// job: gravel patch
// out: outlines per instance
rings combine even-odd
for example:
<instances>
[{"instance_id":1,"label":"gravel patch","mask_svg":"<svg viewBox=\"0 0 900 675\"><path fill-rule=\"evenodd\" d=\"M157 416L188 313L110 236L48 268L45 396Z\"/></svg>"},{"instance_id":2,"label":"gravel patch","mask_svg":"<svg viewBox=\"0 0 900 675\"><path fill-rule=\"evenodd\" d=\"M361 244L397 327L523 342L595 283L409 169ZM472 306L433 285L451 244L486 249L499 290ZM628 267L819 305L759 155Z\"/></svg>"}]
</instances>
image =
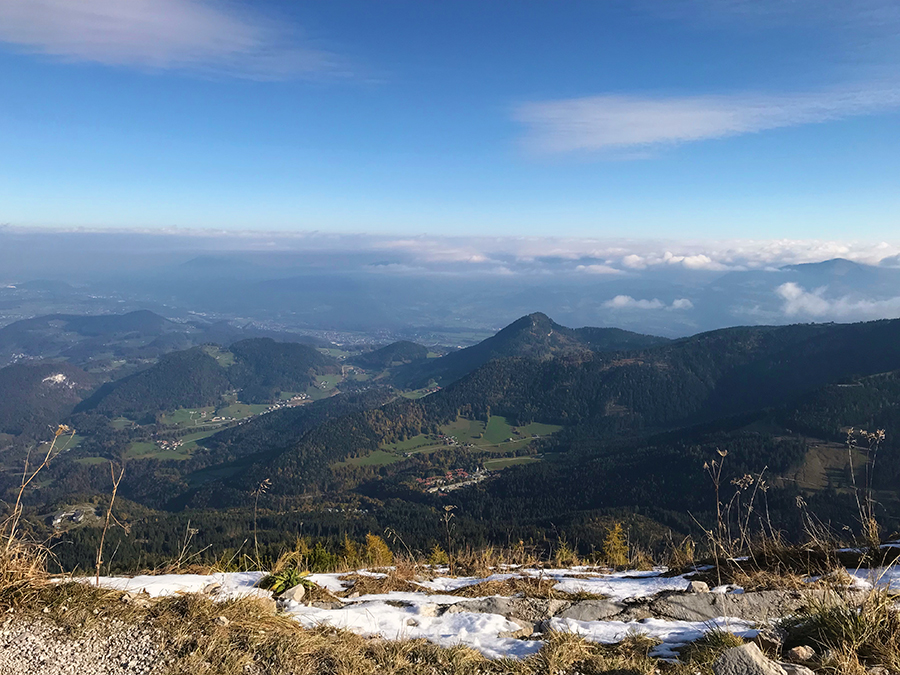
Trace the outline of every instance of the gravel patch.
<instances>
[{"instance_id":1,"label":"gravel patch","mask_svg":"<svg viewBox=\"0 0 900 675\"><path fill-rule=\"evenodd\" d=\"M108 675L156 675L163 672L166 659L153 632L149 629L127 625L122 621L110 620L77 636L67 633L65 629L49 622L31 618L18 617L13 614L7 616L0 629L0 673L7 675Z\"/></svg>"}]
</instances>

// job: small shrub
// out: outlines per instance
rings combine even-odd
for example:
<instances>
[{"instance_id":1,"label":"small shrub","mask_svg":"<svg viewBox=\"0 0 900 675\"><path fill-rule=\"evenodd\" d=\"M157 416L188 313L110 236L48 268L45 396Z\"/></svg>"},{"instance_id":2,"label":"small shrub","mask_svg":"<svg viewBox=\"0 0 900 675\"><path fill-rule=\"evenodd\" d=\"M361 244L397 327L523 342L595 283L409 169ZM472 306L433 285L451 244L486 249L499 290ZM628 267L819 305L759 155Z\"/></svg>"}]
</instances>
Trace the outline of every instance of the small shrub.
<instances>
[{"instance_id":1,"label":"small shrub","mask_svg":"<svg viewBox=\"0 0 900 675\"><path fill-rule=\"evenodd\" d=\"M437 543L431 550L428 561L430 565L436 566L449 564L449 556Z\"/></svg>"},{"instance_id":2,"label":"small shrub","mask_svg":"<svg viewBox=\"0 0 900 675\"><path fill-rule=\"evenodd\" d=\"M373 567L381 567L390 566L393 561L393 555L386 543L381 537L370 533L366 537L366 560L369 565Z\"/></svg>"},{"instance_id":3,"label":"small shrub","mask_svg":"<svg viewBox=\"0 0 900 675\"><path fill-rule=\"evenodd\" d=\"M627 566L629 559L627 542L622 524L617 522L608 531L603 543L603 551L605 563L611 567L615 568L619 568Z\"/></svg>"},{"instance_id":4,"label":"small shrub","mask_svg":"<svg viewBox=\"0 0 900 675\"><path fill-rule=\"evenodd\" d=\"M346 535L341 545L339 556L347 568L354 568L359 566L360 560L359 551L356 542L352 540Z\"/></svg>"},{"instance_id":5,"label":"small shrub","mask_svg":"<svg viewBox=\"0 0 900 675\"><path fill-rule=\"evenodd\" d=\"M338 555L327 550L320 540L309 553L306 561L309 571L317 573L332 572L336 570L340 565L340 559Z\"/></svg>"},{"instance_id":6,"label":"small shrub","mask_svg":"<svg viewBox=\"0 0 900 675\"><path fill-rule=\"evenodd\" d=\"M579 562L577 554L569 543L564 539L562 539L554 555L553 562L558 567L567 567L577 565Z\"/></svg>"},{"instance_id":7,"label":"small shrub","mask_svg":"<svg viewBox=\"0 0 900 675\"><path fill-rule=\"evenodd\" d=\"M305 578L308 574L296 567L291 567L268 575L260 581L259 586L261 588L269 590L278 595L289 589L301 584L309 587L315 585Z\"/></svg>"}]
</instances>

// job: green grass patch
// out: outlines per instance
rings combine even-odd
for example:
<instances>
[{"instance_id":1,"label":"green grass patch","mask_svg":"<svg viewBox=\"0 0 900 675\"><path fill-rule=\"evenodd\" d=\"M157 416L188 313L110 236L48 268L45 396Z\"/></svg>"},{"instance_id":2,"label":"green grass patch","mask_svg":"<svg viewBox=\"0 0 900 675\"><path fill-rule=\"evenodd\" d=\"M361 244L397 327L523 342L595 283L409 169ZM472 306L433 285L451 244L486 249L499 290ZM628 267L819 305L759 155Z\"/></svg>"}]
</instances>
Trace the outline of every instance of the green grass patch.
<instances>
[{"instance_id":1,"label":"green grass patch","mask_svg":"<svg viewBox=\"0 0 900 675\"><path fill-rule=\"evenodd\" d=\"M488 459L484 461L484 468L487 470L501 470L511 466L528 464L540 461L539 459L531 457L513 457L511 458Z\"/></svg>"},{"instance_id":2,"label":"green grass patch","mask_svg":"<svg viewBox=\"0 0 900 675\"><path fill-rule=\"evenodd\" d=\"M134 422L124 417L120 417L110 421L111 426L117 430L122 430L131 426L135 423Z\"/></svg>"},{"instance_id":3,"label":"green grass patch","mask_svg":"<svg viewBox=\"0 0 900 675\"><path fill-rule=\"evenodd\" d=\"M142 441L138 441L131 444L125 452L125 457L129 459L146 459L169 460L184 460L190 458L190 449L183 446L173 449L163 449L151 442Z\"/></svg>"},{"instance_id":4,"label":"green grass patch","mask_svg":"<svg viewBox=\"0 0 900 675\"><path fill-rule=\"evenodd\" d=\"M224 417L228 417L236 419L242 419L265 412L269 408L269 404L254 404L234 403L216 411L215 416Z\"/></svg>"},{"instance_id":5,"label":"green grass patch","mask_svg":"<svg viewBox=\"0 0 900 675\"><path fill-rule=\"evenodd\" d=\"M487 426L482 421L462 418L441 427L441 433L446 436L455 438L459 445L474 445L474 449L490 452L508 453L516 451L526 447L538 437L544 437L561 430L562 426L538 423L533 423L519 427L512 427L503 416L492 416ZM398 453L429 453L439 451L448 447L444 441L434 435L419 435L408 439L383 445L382 450Z\"/></svg>"},{"instance_id":6,"label":"green grass patch","mask_svg":"<svg viewBox=\"0 0 900 675\"><path fill-rule=\"evenodd\" d=\"M110 461L105 458L96 456L80 458L73 460L76 464L87 466L104 464Z\"/></svg>"},{"instance_id":7,"label":"green grass patch","mask_svg":"<svg viewBox=\"0 0 900 675\"><path fill-rule=\"evenodd\" d=\"M234 364L234 355L229 351L223 350L214 345L207 345L203 347L203 351L217 360L220 366L229 367Z\"/></svg>"},{"instance_id":8,"label":"green grass patch","mask_svg":"<svg viewBox=\"0 0 900 675\"><path fill-rule=\"evenodd\" d=\"M161 423L169 426L190 427L209 423L210 419L215 415L215 408L210 406L201 408L191 409L180 409L166 414L161 417Z\"/></svg>"}]
</instances>

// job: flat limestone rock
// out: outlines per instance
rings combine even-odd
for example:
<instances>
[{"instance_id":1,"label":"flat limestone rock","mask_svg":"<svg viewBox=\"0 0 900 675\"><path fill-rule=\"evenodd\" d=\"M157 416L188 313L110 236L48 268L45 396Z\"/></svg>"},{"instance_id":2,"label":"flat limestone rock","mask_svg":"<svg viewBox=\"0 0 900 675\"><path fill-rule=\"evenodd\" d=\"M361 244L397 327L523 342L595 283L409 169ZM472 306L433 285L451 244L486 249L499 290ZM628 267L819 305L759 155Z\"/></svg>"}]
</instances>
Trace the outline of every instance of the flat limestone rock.
<instances>
[{"instance_id":1,"label":"flat limestone rock","mask_svg":"<svg viewBox=\"0 0 900 675\"><path fill-rule=\"evenodd\" d=\"M284 591L278 598L285 601L289 600L299 603L301 603L306 594L306 589L304 584L297 584L297 585Z\"/></svg>"},{"instance_id":2,"label":"flat limestone rock","mask_svg":"<svg viewBox=\"0 0 900 675\"><path fill-rule=\"evenodd\" d=\"M561 600L494 596L464 601L451 605L445 609L446 613L457 613L464 612L497 614L509 619L520 619L533 624L544 621L556 615L569 607L571 603Z\"/></svg>"},{"instance_id":3,"label":"flat limestone rock","mask_svg":"<svg viewBox=\"0 0 900 675\"><path fill-rule=\"evenodd\" d=\"M779 618L798 611L812 602L826 602L835 596L833 591L821 590L795 591L770 590L764 591L731 594L713 593L672 593L663 595L650 604L650 612L659 617L687 621L705 621L724 616L750 621L763 622L773 618Z\"/></svg>"},{"instance_id":4,"label":"flat limestone rock","mask_svg":"<svg viewBox=\"0 0 900 675\"><path fill-rule=\"evenodd\" d=\"M717 658L713 665L713 671L715 675L787 675L785 670L777 663L767 658L755 643L746 643L746 644L726 650Z\"/></svg>"},{"instance_id":5,"label":"flat limestone rock","mask_svg":"<svg viewBox=\"0 0 900 675\"><path fill-rule=\"evenodd\" d=\"M579 601L557 615L561 618L582 621L600 621L609 619L621 613L625 608L621 605L607 600L599 599Z\"/></svg>"}]
</instances>

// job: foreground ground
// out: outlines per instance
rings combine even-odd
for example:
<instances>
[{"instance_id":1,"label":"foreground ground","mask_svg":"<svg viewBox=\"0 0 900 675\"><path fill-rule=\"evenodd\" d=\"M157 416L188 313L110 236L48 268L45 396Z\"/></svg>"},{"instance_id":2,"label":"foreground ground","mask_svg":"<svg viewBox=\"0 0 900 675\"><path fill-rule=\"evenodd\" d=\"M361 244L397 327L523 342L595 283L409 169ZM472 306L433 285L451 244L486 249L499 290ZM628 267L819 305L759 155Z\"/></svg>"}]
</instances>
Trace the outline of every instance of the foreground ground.
<instances>
[{"instance_id":1,"label":"foreground ground","mask_svg":"<svg viewBox=\"0 0 900 675\"><path fill-rule=\"evenodd\" d=\"M37 587L23 586L5 595L6 612L0 635L0 673L88 673L163 674L170 673L551 673L709 673L715 650L753 640L774 659L785 658L790 637L772 638L774 623L818 605L853 606L864 604L877 588L889 591L900 584L897 568L845 570L838 585L826 585L814 578L804 580L808 589L749 591L734 585L709 586L692 580L695 574L671 574L662 569L610 573L594 568L541 569L510 566L482 576L451 576L447 569L430 567L394 568L303 576L299 589L279 595L258 587L265 574L256 572L101 577L98 589L93 579L60 580ZM868 672L855 670L813 641L816 646L806 664L815 672Z\"/></svg>"}]
</instances>

